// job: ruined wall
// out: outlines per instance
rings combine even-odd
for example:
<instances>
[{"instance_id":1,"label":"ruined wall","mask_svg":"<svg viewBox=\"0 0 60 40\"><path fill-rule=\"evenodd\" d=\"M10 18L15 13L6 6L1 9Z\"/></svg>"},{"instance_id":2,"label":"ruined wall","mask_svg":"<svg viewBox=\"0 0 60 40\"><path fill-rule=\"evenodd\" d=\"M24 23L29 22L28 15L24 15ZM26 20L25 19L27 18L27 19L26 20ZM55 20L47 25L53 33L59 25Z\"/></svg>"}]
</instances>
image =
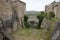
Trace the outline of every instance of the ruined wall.
<instances>
[{"instance_id":1,"label":"ruined wall","mask_svg":"<svg viewBox=\"0 0 60 40\"><path fill-rule=\"evenodd\" d=\"M58 18L60 18L60 2L54 2L56 1L52 2L51 4L45 6L45 12L49 13L49 12L53 11L55 13L55 17Z\"/></svg>"},{"instance_id":2,"label":"ruined wall","mask_svg":"<svg viewBox=\"0 0 60 40\"><path fill-rule=\"evenodd\" d=\"M23 17L25 13L25 9L26 5L24 2L20 1L13 1L14 8L15 8L18 14L18 18L19 18Z\"/></svg>"},{"instance_id":3,"label":"ruined wall","mask_svg":"<svg viewBox=\"0 0 60 40\"><path fill-rule=\"evenodd\" d=\"M13 13L14 15L13 9L13 7L15 11L16 9L18 16L18 18L21 19L22 18L23 19L25 12L26 4L24 2L17 0L0 0L0 18L1 18L5 20L11 19L12 15Z\"/></svg>"},{"instance_id":4,"label":"ruined wall","mask_svg":"<svg viewBox=\"0 0 60 40\"><path fill-rule=\"evenodd\" d=\"M0 0L0 18L4 19L2 20L7 20L11 18L12 16L12 12L13 14L12 8L11 1L4 0Z\"/></svg>"},{"instance_id":5,"label":"ruined wall","mask_svg":"<svg viewBox=\"0 0 60 40\"><path fill-rule=\"evenodd\" d=\"M10 40L13 40L13 37L11 36L11 33L13 30L16 31L17 28L18 28L18 26L16 26L18 24L20 25L19 23L21 22L21 20L23 21L24 18L24 13L25 13L25 3L18 0L0 0L0 21L2 20L3 22L2 24L3 24L2 29L3 31L2 32L4 35L7 36L7 38L9 38ZM18 16L17 16L19 21L19 23L16 21L16 13ZM1 31L1 28L0 28L0 31ZM22 23L21 24L23 25ZM5 27L3 28L3 27ZM14 29L12 30L12 29ZM0 37L2 37L0 36ZM1 22L0 22L1 23ZM0 26L1 26L1 25ZM5 29L4 28L5 28Z\"/></svg>"},{"instance_id":6,"label":"ruined wall","mask_svg":"<svg viewBox=\"0 0 60 40\"><path fill-rule=\"evenodd\" d=\"M50 31L49 32L50 32L50 37L51 37L50 40L60 40L60 20L59 19L57 20L56 18L55 21L53 21L49 23L49 21L48 24L49 24L47 27L49 27L50 24L51 23L51 25L54 25L52 27L50 26L50 28L49 29ZM55 13L55 17L60 18L60 2L53 2L53 4L52 3L49 5L46 6L45 11L48 13L48 12L53 11ZM43 22L44 25L44 22L46 23L47 20ZM52 10L49 9L52 7ZM45 27L47 24L45 24ZM52 22L54 22L52 23ZM54 28L52 29L52 28ZM52 5L51 4L52 4ZM51 6L51 7L50 6ZM50 7L50 8L49 7ZM49 10L50 10L50 11ZM50 29L51 29L51 30Z\"/></svg>"},{"instance_id":7,"label":"ruined wall","mask_svg":"<svg viewBox=\"0 0 60 40\"><path fill-rule=\"evenodd\" d=\"M11 0L10 1L4 0L0 0L0 19L2 19L3 21L11 19L13 11L12 10ZM5 29L8 30L8 29L9 28ZM10 28L9 31L11 31ZM2 20L0 20L0 21L1 21Z\"/></svg>"},{"instance_id":8,"label":"ruined wall","mask_svg":"<svg viewBox=\"0 0 60 40\"><path fill-rule=\"evenodd\" d=\"M20 26L23 24L20 22L23 22L24 18L25 11L26 7L26 4L24 2L20 1L13 1L13 4L15 9L18 14L19 21L21 25Z\"/></svg>"}]
</instances>

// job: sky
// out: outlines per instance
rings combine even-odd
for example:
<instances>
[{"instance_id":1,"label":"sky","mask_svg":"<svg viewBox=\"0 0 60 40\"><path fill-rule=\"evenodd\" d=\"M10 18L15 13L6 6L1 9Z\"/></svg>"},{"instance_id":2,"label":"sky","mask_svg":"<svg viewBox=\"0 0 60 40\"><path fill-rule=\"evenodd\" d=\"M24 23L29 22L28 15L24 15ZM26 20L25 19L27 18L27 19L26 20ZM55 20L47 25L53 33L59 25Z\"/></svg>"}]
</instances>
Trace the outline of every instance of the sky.
<instances>
[{"instance_id":1,"label":"sky","mask_svg":"<svg viewBox=\"0 0 60 40\"><path fill-rule=\"evenodd\" d=\"M45 9L45 5L47 5L54 1L55 0L20 0L26 3L26 11L44 11Z\"/></svg>"}]
</instances>

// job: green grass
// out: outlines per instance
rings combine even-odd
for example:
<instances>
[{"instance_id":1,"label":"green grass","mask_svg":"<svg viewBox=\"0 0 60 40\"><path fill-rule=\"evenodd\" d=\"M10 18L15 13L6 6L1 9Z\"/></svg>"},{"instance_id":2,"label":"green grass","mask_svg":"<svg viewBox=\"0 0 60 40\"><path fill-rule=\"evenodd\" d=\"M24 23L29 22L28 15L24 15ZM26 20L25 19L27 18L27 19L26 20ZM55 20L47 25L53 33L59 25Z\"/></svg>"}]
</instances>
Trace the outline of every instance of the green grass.
<instances>
[{"instance_id":1,"label":"green grass","mask_svg":"<svg viewBox=\"0 0 60 40\"><path fill-rule=\"evenodd\" d=\"M46 31L42 29L41 30L39 29L18 29L17 31L13 33L13 34L15 38L15 40L47 40L49 35L50 34Z\"/></svg>"}]
</instances>

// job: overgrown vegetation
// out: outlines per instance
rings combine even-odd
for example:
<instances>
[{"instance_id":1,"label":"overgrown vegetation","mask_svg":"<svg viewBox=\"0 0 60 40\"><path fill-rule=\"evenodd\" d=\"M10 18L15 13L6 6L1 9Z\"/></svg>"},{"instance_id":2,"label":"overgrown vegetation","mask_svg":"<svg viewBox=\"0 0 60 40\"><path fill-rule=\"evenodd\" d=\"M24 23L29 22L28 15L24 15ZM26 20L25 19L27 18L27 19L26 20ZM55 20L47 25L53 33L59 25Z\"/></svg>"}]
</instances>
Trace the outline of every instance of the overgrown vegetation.
<instances>
[{"instance_id":1,"label":"overgrown vegetation","mask_svg":"<svg viewBox=\"0 0 60 40\"><path fill-rule=\"evenodd\" d=\"M16 39L17 40L17 39L24 40L50 40L51 34L54 28L54 24L55 20L60 20L60 19L56 18L55 19L55 14L52 12L46 13L42 11L41 13L40 11L40 14L36 16L39 20L39 25L36 27L39 29L30 29L32 28L29 29L25 29L27 28L29 28L28 21L28 18L25 14L24 19L24 23L25 27L26 27L24 30L24 28L20 29L18 29L18 30L14 35ZM41 28L41 24L44 18L45 18L51 22L50 24L51 24L48 30L42 29L39 28ZM33 20L31 23L34 24Z\"/></svg>"},{"instance_id":2,"label":"overgrown vegetation","mask_svg":"<svg viewBox=\"0 0 60 40\"><path fill-rule=\"evenodd\" d=\"M48 40L49 33L44 30L36 29L18 29L18 31L17 31L13 34L15 38L15 40Z\"/></svg>"},{"instance_id":3,"label":"overgrown vegetation","mask_svg":"<svg viewBox=\"0 0 60 40\"><path fill-rule=\"evenodd\" d=\"M47 13L46 18L48 19L55 18L55 16L54 12L50 11L52 12Z\"/></svg>"},{"instance_id":4,"label":"overgrown vegetation","mask_svg":"<svg viewBox=\"0 0 60 40\"><path fill-rule=\"evenodd\" d=\"M39 20L39 24L37 28L40 29L40 27L44 17L44 12L42 10L39 16L38 14L37 17Z\"/></svg>"},{"instance_id":5,"label":"overgrown vegetation","mask_svg":"<svg viewBox=\"0 0 60 40\"><path fill-rule=\"evenodd\" d=\"M49 20L53 20L51 19L55 18L55 16L54 12L51 12L47 13L43 11L41 11L40 14L36 15L36 16L39 21L38 26L35 28L40 29L41 28L41 24L44 18L48 19ZM24 24L26 28L29 28L30 26L28 22L27 23L28 19L28 16L26 14L24 17ZM32 21L32 23L33 23L33 22Z\"/></svg>"},{"instance_id":6,"label":"overgrown vegetation","mask_svg":"<svg viewBox=\"0 0 60 40\"><path fill-rule=\"evenodd\" d=\"M28 27L28 18L25 14L24 16L24 25L27 29Z\"/></svg>"}]
</instances>

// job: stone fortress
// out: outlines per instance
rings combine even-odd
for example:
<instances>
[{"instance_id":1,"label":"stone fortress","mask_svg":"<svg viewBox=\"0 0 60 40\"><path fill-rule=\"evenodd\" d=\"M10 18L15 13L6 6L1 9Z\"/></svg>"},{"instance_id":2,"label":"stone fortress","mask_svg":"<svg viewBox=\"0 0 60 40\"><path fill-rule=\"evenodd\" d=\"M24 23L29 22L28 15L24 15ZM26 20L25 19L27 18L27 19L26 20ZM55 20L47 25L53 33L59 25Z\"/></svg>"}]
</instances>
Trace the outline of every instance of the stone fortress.
<instances>
[{"instance_id":1,"label":"stone fortress","mask_svg":"<svg viewBox=\"0 0 60 40\"><path fill-rule=\"evenodd\" d=\"M11 35L12 31L16 31L18 27L19 28L20 26L20 28L24 26L23 23L25 11L26 5L25 3L19 0L0 0L0 40L14 40L12 34Z\"/></svg>"},{"instance_id":2,"label":"stone fortress","mask_svg":"<svg viewBox=\"0 0 60 40\"><path fill-rule=\"evenodd\" d=\"M45 12L49 12L53 11L55 13L55 17L58 18L60 18L60 0L55 0L55 1L45 6Z\"/></svg>"}]
</instances>

